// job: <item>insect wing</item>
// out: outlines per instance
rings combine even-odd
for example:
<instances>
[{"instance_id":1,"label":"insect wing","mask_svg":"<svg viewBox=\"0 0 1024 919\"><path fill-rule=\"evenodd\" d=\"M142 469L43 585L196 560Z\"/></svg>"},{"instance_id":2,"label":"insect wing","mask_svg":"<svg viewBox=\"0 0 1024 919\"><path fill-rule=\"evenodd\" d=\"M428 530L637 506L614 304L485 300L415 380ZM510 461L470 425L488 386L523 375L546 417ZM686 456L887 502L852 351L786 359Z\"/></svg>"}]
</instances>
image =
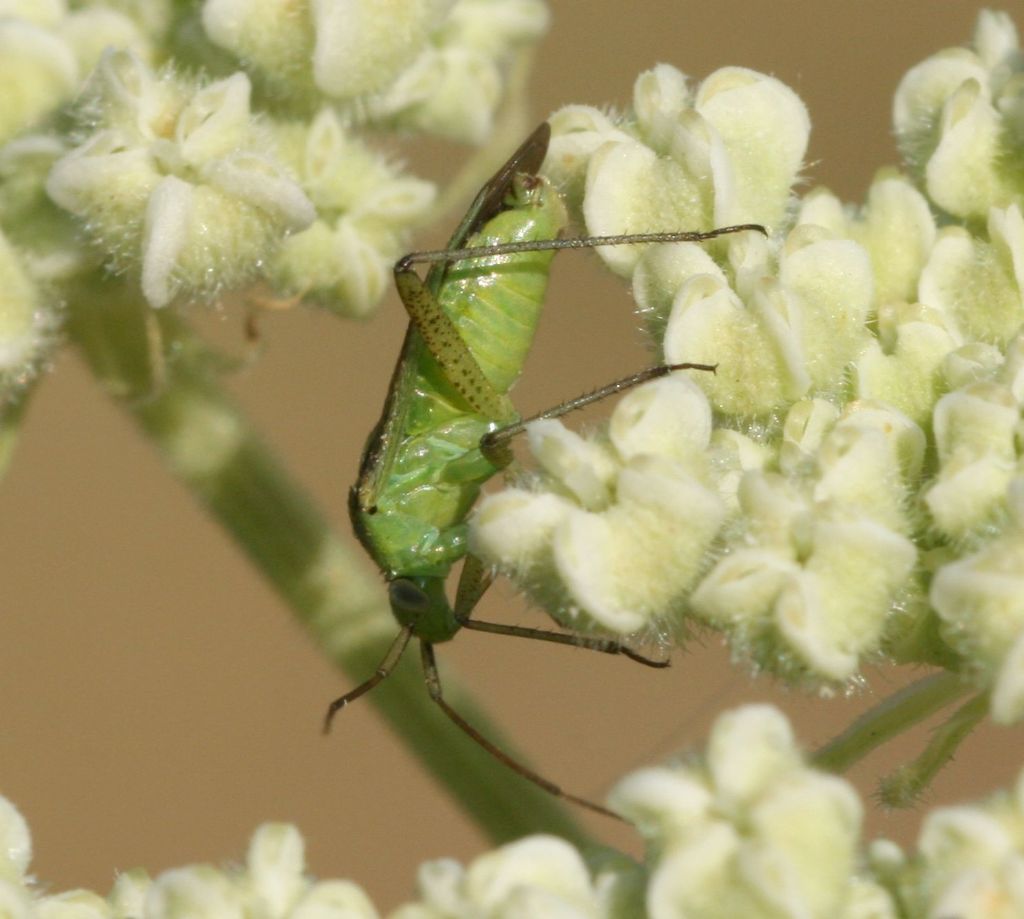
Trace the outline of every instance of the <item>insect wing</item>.
<instances>
[{"instance_id":1,"label":"insect wing","mask_svg":"<svg viewBox=\"0 0 1024 919\"><path fill-rule=\"evenodd\" d=\"M501 210L516 175L536 176L547 153L551 131L548 122L542 122L487 182L483 186L470 206L465 216L449 240L447 248L452 249L461 248L467 239ZM448 263L440 262L435 264L428 275L427 286L435 294L443 282Z\"/></svg>"}]
</instances>

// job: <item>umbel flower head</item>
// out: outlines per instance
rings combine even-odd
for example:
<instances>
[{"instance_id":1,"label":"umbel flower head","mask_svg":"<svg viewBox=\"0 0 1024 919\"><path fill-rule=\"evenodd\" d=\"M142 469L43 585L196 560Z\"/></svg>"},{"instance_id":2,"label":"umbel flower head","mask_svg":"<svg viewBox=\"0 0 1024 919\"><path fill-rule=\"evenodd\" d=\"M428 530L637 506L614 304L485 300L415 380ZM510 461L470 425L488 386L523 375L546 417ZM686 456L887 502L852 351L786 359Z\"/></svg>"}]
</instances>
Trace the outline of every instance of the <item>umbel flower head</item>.
<instances>
[{"instance_id":1,"label":"umbel flower head","mask_svg":"<svg viewBox=\"0 0 1024 919\"><path fill-rule=\"evenodd\" d=\"M555 133L546 169L566 192L578 222L593 234L695 229L746 222L766 224L769 236L741 232L703 245L619 246L597 250L614 271L626 278L666 361L717 364L715 374L691 372L648 383L622 398L607 426L584 439L554 420L532 424L528 441L541 471L482 501L472 524L471 546L484 561L508 573L561 621L626 634L703 623L727 634L735 650L788 679L826 686L856 679L865 659L940 660L993 690L992 711L1003 722L1024 716L1024 621L1021 617L1021 399L1020 354L1024 353L1024 106L1024 58L1009 16L982 12L972 48L943 53L911 70L898 89L895 116L908 171L880 170L860 207L845 206L825 188L792 196L807 141L807 114L793 92L773 78L734 68L716 72L694 88L674 69L662 64L637 79L632 111L618 117L577 105L552 116Z\"/></svg>"},{"instance_id":2,"label":"umbel flower head","mask_svg":"<svg viewBox=\"0 0 1024 919\"><path fill-rule=\"evenodd\" d=\"M865 843L861 835L862 804L848 782L807 767L784 716L770 706L752 705L723 713L714 724L705 752L673 765L643 768L628 775L615 786L608 802L642 834L647 850L641 863L609 850L588 857L560 838L544 835L528 836L481 855L465 866L447 857L424 863L417 874L415 899L388 913L394 919L497 919L531 916L576 919L792 919L886 919L951 916L967 919L1012 919L1022 913L1024 773L1012 790L996 794L987 802L938 808L925 818L915 851L907 853L886 839ZM227 869L202 864L173 868L153 877L139 869L120 873L107 896L82 889L51 893L30 876L32 845L27 822L10 802L0 797L0 904L7 915L30 919L116 919L223 919L248 915L276 919L378 919L382 915L359 884L349 880L315 880L306 872L304 840L295 826L270 822L256 829L243 862Z\"/></svg>"}]
</instances>

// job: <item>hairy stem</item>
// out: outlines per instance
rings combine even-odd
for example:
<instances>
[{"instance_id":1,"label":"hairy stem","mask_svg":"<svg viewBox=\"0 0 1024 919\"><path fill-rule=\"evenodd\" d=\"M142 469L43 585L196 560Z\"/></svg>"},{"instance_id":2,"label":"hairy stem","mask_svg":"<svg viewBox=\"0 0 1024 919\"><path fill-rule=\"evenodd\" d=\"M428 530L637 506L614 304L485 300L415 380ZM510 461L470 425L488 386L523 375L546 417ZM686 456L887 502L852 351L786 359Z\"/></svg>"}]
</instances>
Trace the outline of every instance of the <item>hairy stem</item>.
<instances>
[{"instance_id":1,"label":"hairy stem","mask_svg":"<svg viewBox=\"0 0 1024 919\"><path fill-rule=\"evenodd\" d=\"M69 333L106 389L135 419L164 457L168 466L230 534L286 602L316 642L317 646L356 683L373 673L397 630L377 579L330 528L324 516L286 472L217 382L216 360L191 331L167 311L158 320L134 298L109 281L91 296L79 298L69 317ZM369 696L410 749L496 842L532 832L554 832L584 847L589 841L558 801L513 774L453 728L429 698L415 661L406 661ZM500 743L508 745L470 698L448 677L445 686L453 704ZM328 700L310 699L310 731L317 730Z\"/></svg>"},{"instance_id":2,"label":"hairy stem","mask_svg":"<svg viewBox=\"0 0 1024 919\"><path fill-rule=\"evenodd\" d=\"M854 721L847 729L815 753L811 761L819 768L839 774L876 748L967 693L971 687L960 677L952 673L942 672L917 681L889 697Z\"/></svg>"},{"instance_id":3,"label":"hairy stem","mask_svg":"<svg viewBox=\"0 0 1024 919\"><path fill-rule=\"evenodd\" d=\"M980 693L961 706L956 712L934 731L931 739L922 752L911 762L901 767L881 780L878 797L885 806L892 808L913 807L938 772L949 763L963 741L989 712L989 693Z\"/></svg>"}]
</instances>

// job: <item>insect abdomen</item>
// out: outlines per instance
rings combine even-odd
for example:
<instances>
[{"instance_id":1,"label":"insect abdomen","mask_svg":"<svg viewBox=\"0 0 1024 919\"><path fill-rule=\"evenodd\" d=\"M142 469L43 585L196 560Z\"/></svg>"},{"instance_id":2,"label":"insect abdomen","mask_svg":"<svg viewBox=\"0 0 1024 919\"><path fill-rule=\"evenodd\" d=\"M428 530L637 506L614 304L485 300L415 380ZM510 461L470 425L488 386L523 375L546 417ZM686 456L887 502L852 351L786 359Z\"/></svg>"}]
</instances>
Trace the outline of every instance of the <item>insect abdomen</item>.
<instances>
[{"instance_id":1,"label":"insect abdomen","mask_svg":"<svg viewBox=\"0 0 1024 919\"><path fill-rule=\"evenodd\" d=\"M439 296L441 304L453 319L461 335L489 381L501 393L507 392L518 377L533 339L547 286L550 264L554 253L548 250L476 259L454 265L450 268ZM534 180L537 184L527 192L528 202L523 206L503 212L489 222L482 232L467 241L468 246L556 238L567 220L564 207L555 190L543 180Z\"/></svg>"}]
</instances>

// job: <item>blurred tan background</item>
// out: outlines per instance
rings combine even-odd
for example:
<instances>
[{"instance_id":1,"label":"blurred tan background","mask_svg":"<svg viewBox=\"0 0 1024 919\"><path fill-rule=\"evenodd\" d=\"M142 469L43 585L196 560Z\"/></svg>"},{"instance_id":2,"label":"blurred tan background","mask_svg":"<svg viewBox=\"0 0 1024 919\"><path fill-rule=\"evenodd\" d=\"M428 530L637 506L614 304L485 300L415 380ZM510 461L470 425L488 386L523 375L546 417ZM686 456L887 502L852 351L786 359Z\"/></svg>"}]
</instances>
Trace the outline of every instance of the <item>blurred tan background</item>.
<instances>
[{"instance_id":1,"label":"blurred tan background","mask_svg":"<svg viewBox=\"0 0 1024 919\"><path fill-rule=\"evenodd\" d=\"M419 769L365 703L347 711L328 740L318 733L324 704L352 683L328 666L234 546L162 468L155 453L93 383L76 357L65 353L38 392L12 469L0 488L0 791L19 806L35 831L34 873L55 890L83 884L105 892L117 870L143 864L153 872L190 861L240 859L254 826L266 819L294 821L304 831L313 872L356 879L386 908L412 895L415 865L434 856L470 859L488 844ZM903 71L934 51L970 40L978 6L968 2L836 2L555 0L552 32L539 50L533 81L533 111L538 119L565 102L627 105L636 73L663 60L698 78L724 64L744 65L779 76L805 99L814 122L807 177L859 201L876 167L896 161L889 116L892 93ZM715 640L677 654L668 673L557 647L466 634L440 652L548 777L597 799L627 770L701 743L717 710L747 700L775 699L792 715L807 746L819 744L898 684L893 674L874 677L870 690L851 700L806 699L731 669ZM345 498L365 436L378 415L404 324L397 298L390 295L374 323L355 326L304 310L268 318L262 325L266 353L258 363L231 380L231 387L295 473L347 533ZM625 292L588 255L560 255L539 341L516 396L525 413L637 369L648 362ZM1012 779L1024 754L1020 731L980 730L934 786L928 804L979 795ZM853 775L864 794L883 771L917 750L922 733L867 760ZM922 812L870 812L867 831L912 841ZM490 597L489 615L534 622L505 584ZM631 833L594 818L591 828L612 843L639 852ZM240 316L226 315L227 337L243 346ZM441 161L412 167L438 175Z\"/></svg>"}]
</instances>

